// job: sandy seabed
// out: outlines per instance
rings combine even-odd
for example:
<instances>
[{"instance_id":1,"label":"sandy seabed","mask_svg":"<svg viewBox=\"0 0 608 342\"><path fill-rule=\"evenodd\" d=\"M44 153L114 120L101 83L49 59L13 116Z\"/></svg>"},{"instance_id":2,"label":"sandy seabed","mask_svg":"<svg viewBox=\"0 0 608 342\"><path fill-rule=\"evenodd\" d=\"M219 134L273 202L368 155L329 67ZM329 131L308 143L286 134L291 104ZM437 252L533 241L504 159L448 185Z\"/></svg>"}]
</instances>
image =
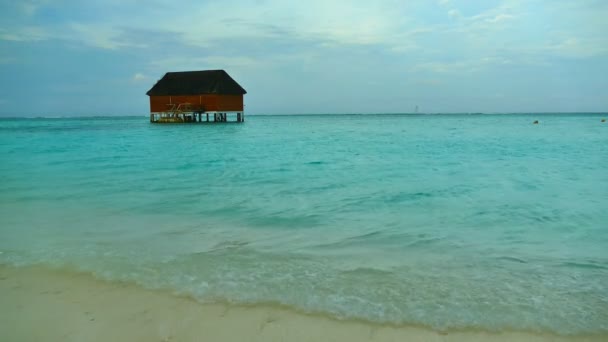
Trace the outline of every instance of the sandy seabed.
<instances>
[{"instance_id":1,"label":"sandy seabed","mask_svg":"<svg viewBox=\"0 0 608 342\"><path fill-rule=\"evenodd\" d=\"M476 331L437 332L426 328L413 326L388 326L356 321L344 321L322 316L295 312L286 308L267 306L242 306L218 304L202 304L189 297L172 294L168 291L148 290L132 284L101 281L89 274L35 267L16 268L0 265L0 341L12 342L31 341L233 341L608 341L608 335L578 336L563 336L525 332L505 332L499 333Z\"/></svg>"}]
</instances>

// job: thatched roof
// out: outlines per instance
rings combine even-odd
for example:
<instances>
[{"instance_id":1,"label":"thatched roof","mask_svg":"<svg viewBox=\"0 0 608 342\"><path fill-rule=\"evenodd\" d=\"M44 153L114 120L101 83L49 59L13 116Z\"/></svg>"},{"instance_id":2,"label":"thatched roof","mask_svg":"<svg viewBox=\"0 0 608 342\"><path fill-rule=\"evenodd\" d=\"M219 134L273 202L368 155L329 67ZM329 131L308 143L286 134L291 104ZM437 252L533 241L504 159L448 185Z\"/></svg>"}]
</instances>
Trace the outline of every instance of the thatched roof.
<instances>
[{"instance_id":1,"label":"thatched roof","mask_svg":"<svg viewBox=\"0 0 608 342\"><path fill-rule=\"evenodd\" d=\"M146 94L150 96L171 96L188 95L211 94L238 95L246 94L245 90L223 70L207 70L203 71L169 72L150 89Z\"/></svg>"}]
</instances>

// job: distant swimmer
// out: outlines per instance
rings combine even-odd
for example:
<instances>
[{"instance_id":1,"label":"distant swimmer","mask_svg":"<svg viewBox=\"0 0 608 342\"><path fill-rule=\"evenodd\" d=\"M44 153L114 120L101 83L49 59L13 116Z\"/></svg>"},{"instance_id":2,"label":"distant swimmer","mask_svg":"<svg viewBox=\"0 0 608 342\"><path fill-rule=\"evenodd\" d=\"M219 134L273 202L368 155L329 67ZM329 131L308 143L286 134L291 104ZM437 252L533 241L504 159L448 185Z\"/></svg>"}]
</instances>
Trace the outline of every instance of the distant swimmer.
<instances>
[{"instance_id":1,"label":"distant swimmer","mask_svg":"<svg viewBox=\"0 0 608 342\"><path fill-rule=\"evenodd\" d=\"M606 119L601 119L601 122L606 122Z\"/></svg>"},{"instance_id":2,"label":"distant swimmer","mask_svg":"<svg viewBox=\"0 0 608 342\"><path fill-rule=\"evenodd\" d=\"M536 120L532 123L535 124L539 124L539 122L540 121Z\"/></svg>"}]
</instances>

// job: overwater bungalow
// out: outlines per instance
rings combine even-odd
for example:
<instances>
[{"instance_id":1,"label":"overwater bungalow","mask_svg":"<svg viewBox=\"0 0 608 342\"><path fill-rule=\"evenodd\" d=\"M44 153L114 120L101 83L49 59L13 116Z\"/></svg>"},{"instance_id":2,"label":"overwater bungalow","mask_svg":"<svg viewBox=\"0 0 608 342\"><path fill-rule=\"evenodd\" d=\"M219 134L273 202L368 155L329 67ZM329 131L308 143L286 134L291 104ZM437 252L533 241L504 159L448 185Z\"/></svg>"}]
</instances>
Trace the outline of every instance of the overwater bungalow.
<instances>
[{"instance_id":1,"label":"overwater bungalow","mask_svg":"<svg viewBox=\"0 0 608 342\"><path fill-rule=\"evenodd\" d=\"M206 70L202 71L168 72L146 93L150 99L150 123L189 123L212 122L229 122L229 114L234 114L235 122L244 122L244 96L247 92L224 70Z\"/></svg>"}]
</instances>

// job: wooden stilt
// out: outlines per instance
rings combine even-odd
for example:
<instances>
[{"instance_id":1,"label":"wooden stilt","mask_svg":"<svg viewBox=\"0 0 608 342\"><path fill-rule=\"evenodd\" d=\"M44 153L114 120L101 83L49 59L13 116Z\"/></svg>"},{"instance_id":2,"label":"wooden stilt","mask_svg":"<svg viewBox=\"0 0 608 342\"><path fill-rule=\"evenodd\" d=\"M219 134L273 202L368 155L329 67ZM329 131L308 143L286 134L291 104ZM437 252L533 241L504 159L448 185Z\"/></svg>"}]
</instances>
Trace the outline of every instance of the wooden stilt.
<instances>
[{"instance_id":1,"label":"wooden stilt","mask_svg":"<svg viewBox=\"0 0 608 342\"><path fill-rule=\"evenodd\" d=\"M213 112L213 119L208 112L199 111L195 112L171 111L173 112L168 112L150 113L149 119L151 123L164 122L200 123L205 122L225 123L232 122L240 123L245 122L245 115L244 111L238 112ZM229 118L229 115L235 115L233 120Z\"/></svg>"}]
</instances>

